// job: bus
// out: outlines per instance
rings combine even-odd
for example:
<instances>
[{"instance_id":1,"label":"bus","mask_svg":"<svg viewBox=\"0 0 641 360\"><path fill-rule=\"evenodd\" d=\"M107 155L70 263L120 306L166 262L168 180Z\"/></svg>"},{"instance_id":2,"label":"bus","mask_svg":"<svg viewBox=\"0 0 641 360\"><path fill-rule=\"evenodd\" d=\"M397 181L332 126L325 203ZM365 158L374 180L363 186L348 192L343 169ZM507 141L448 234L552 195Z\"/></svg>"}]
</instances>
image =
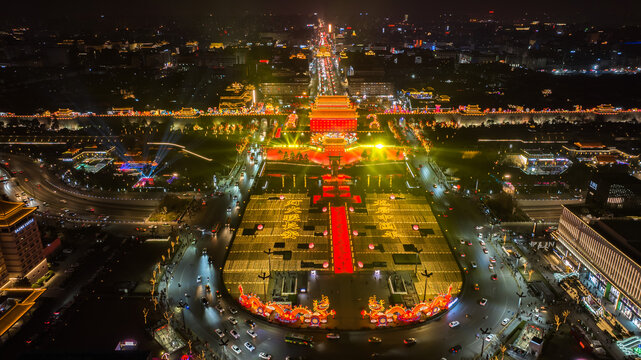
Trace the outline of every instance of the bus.
<instances>
[{"instance_id":1,"label":"bus","mask_svg":"<svg viewBox=\"0 0 641 360\"><path fill-rule=\"evenodd\" d=\"M289 335L285 337L285 342L294 344L307 346L312 347L313 347L313 338L310 336L308 336L300 334L289 334Z\"/></svg>"}]
</instances>

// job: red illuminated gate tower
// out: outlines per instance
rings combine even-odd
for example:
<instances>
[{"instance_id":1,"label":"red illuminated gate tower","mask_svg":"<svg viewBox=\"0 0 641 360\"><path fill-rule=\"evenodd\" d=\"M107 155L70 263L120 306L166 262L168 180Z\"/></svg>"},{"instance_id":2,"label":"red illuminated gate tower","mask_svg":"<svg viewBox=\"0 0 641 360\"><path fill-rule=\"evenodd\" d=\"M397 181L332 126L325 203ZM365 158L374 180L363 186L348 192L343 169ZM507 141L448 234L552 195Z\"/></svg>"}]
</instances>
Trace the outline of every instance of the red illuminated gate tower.
<instances>
[{"instance_id":1,"label":"red illuminated gate tower","mask_svg":"<svg viewBox=\"0 0 641 360\"><path fill-rule=\"evenodd\" d=\"M313 135L322 135L322 145L324 149L324 153L330 157L330 162L334 171L335 171L341 158L344 154L347 145L346 136L351 135L353 137L357 129L357 112L350 102L348 96L319 96L312 107L310 115L310 129Z\"/></svg>"}]
</instances>

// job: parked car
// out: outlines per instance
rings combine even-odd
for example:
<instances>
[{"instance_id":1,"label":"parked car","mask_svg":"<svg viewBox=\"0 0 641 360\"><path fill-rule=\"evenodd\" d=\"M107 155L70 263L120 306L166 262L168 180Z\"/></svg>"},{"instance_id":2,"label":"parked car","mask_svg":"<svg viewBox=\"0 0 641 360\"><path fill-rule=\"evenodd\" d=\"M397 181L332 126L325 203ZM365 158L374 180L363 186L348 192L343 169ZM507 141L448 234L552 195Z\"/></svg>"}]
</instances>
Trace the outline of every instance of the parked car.
<instances>
[{"instance_id":1,"label":"parked car","mask_svg":"<svg viewBox=\"0 0 641 360\"><path fill-rule=\"evenodd\" d=\"M452 328L456 327L460 325L459 321L453 321L449 323L449 327Z\"/></svg>"},{"instance_id":2,"label":"parked car","mask_svg":"<svg viewBox=\"0 0 641 360\"><path fill-rule=\"evenodd\" d=\"M241 353L241 349L236 345L231 345L230 347L233 352L237 354L240 354Z\"/></svg>"}]
</instances>

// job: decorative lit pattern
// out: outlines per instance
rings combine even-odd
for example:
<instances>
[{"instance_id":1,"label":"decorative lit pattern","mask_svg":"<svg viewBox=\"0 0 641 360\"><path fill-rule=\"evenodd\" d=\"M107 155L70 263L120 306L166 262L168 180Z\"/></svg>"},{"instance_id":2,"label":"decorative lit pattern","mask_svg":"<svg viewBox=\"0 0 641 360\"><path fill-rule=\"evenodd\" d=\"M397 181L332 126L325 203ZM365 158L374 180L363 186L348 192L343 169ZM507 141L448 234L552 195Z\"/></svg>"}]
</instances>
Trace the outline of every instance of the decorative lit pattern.
<instances>
[{"instance_id":1,"label":"decorative lit pattern","mask_svg":"<svg viewBox=\"0 0 641 360\"><path fill-rule=\"evenodd\" d=\"M395 305L391 306L386 310L384 306L384 300L377 300L375 295L369 298L368 307L370 311L362 310L361 313L363 320L366 316L370 318L370 322L379 327L393 325L414 323L420 321L422 317L428 318L448 309L450 304L452 286L449 286L447 294L440 294L430 302L421 302L408 309L401 305Z\"/></svg>"}]
</instances>

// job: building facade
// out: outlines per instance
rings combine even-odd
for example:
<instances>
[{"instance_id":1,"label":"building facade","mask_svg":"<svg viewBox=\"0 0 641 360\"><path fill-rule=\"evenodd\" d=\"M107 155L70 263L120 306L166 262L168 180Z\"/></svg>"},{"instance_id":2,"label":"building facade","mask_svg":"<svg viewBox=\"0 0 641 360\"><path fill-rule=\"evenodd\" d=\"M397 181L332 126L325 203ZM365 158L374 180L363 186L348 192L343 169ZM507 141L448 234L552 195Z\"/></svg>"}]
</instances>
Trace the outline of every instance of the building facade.
<instances>
[{"instance_id":1,"label":"building facade","mask_svg":"<svg viewBox=\"0 0 641 360\"><path fill-rule=\"evenodd\" d=\"M602 307L601 311L608 311L616 315L622 315L633 323L637 328L641 329L641 260L641 240L638 236L641 231L641 221L632 218L602 219L591 217L585 213L584 208L568 206L563 208L558 230L552 235L557 242L554 250L570 271L578 274L580 280L585 284L592 294L592 299L583 299L591 303L592 310Z\"/></svg>"},{"instance_id":2,"label":"building facade","mask_svg":"<svg viewBox=\"0 0 641 360\"><path fill-rule=\"evenodd\" d=\"M27 277L32 283L47 272L47 265L42 246L40 234L34 214L36 207L26 207L22 202L14 202L0 201L0 286L4 286L9 280Z\"/></svg>"}]
</instances>

